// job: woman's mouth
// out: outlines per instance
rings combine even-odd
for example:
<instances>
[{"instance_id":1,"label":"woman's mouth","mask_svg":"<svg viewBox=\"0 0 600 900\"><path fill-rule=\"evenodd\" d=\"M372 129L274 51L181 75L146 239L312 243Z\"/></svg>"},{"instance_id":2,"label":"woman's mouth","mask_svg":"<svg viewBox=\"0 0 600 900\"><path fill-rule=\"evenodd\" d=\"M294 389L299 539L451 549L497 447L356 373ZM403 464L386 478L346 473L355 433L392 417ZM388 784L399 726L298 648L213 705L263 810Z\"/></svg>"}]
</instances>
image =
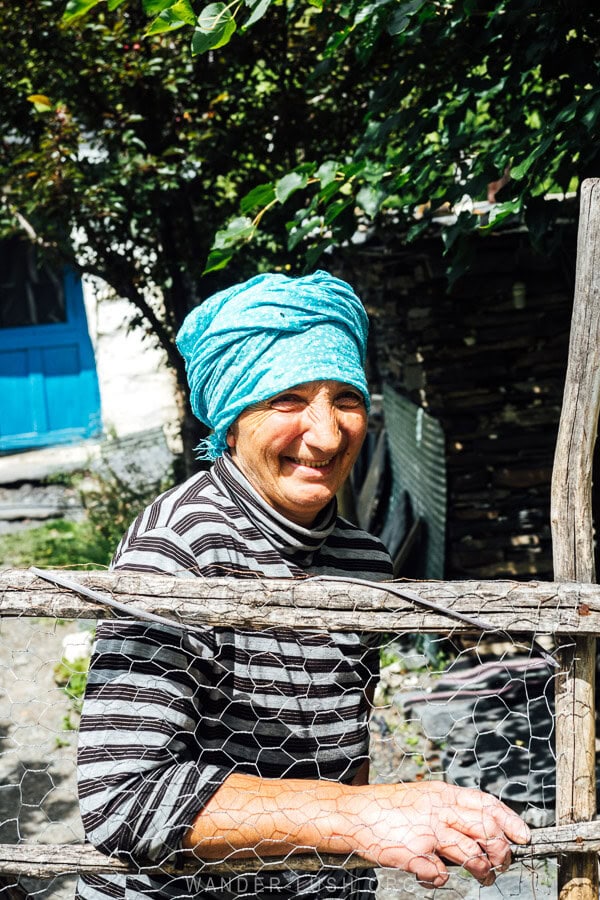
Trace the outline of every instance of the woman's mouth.
<instances>
[{"instance_id":1,"label":"woman's mouth","mask_svg":"<svg viewBox=\"0 0 600 900\"><path fill-rule=\"evenodd\" d=\"M333 462L334 456L321 461L292 457L288 457L289 460L296 465L314 469L322 469L327 467Z\"/></svg>"}]
</instances>

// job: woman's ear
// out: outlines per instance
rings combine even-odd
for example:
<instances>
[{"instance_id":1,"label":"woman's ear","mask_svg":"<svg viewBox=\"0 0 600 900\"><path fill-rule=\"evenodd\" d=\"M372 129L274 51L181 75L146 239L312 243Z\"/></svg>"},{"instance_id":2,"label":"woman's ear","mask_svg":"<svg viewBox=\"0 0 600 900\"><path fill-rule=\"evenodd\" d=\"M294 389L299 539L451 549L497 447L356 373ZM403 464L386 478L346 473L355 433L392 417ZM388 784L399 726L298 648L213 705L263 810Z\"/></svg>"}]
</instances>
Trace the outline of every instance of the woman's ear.
<instances>
[{"instance_id":1,"label":"woman's ear","mask_svg":"<svg viewBox=\"0 0 600 900\"><path fill-rule=\"evenodd\" d=\"M235 445L235 437L231 428L229 428L226 435L226 439L227 445L230 449L234 449Z\"/></svg>"}]
</instances>

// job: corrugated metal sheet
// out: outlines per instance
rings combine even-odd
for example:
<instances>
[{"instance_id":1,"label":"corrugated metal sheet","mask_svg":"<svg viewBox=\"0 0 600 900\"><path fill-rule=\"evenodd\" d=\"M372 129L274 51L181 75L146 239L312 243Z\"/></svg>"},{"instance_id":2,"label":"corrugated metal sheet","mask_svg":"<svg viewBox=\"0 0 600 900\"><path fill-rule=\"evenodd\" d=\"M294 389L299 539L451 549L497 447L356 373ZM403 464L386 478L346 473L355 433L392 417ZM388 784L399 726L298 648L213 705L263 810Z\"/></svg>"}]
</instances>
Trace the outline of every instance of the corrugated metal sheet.
<instances>
[{"instance_id":1,"label":"corrugated metal sheet","mask_svg":"<svg viewBox=\"0 0 600 900\"><path fill-rule=\"evenodd\" d=\"M383 542L399 526L406 529L414 519L421 518L424 523L424 532L419 551L419 577L430 579L444 578L446 506L447 502L444 434L439 421L386 385L383 394L383 411L392 471L392 485L387 517L381 536Z\"/></svg>"}]
</instances>

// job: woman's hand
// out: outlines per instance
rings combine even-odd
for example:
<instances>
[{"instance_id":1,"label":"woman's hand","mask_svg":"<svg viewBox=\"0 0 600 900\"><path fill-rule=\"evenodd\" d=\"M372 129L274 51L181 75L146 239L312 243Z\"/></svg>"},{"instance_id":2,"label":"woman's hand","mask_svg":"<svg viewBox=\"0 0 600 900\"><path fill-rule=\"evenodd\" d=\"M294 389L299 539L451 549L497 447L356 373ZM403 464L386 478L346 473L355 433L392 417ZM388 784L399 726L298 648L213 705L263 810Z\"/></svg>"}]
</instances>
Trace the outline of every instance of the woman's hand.
<instances>
[{"instance_id":1,"label":"woman's hand","mask_svg":"<svg viewBox=\"0 0 600 900\"><path fill-rule=\"evenodd\" d=\"M400 868L412 873L424 884L439 887L446 883L448 874L444 861L462 865L483 885L493 884L497 873L507 870L511 860L509 842L526 843L530 837L529 829L521 819L497 798L479 791L457 787L440 782L422 782L417 784L372 785L358 788L344 796L347 834L353 850L377 865Z\"/></svg>"}]
</instances>

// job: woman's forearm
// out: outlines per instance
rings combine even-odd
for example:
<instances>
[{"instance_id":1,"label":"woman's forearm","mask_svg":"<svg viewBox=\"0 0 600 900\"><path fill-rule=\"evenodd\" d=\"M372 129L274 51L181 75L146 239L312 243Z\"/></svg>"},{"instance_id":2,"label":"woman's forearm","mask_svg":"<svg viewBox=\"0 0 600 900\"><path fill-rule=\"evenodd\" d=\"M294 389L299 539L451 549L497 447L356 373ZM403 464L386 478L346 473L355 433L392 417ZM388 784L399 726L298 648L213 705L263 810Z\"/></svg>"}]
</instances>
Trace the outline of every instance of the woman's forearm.
<instances>
[{"instance_id":1,"label":"woman's forearm","mask_svg":"<svg viewBox=\"0 0 600 900\"><path fill-rule=\"evenodd\" d=\"M510 842L527 843L529 830L519 817L496 798L484 793L439 782L413 784L347 785L322 780L268 779L233 773L223 784L195 820L184 841L184 847L207 859L223 859L233 856L272 856L312 850L337 854L357 853L370 863L404 869L415 874L419 880L438 887L445 883L448 876L443 860L461 864L483 884L491 884L497 873L510 865Z\"/></svg>"},{"instance_id":2,"label":"woman's forearm","mask_svg":"<svg viewBox=\"0 0 600 900\"><path fill-rule=\"evenodd\" d=\"M228 777L195 820L184 841L184 848L195 850L199 856L209 859L226 858L234 852L236 856L281 855L300 850L318 849L324 852L341 853L350 851L349 845L343 836L348 824L342 820L344 806L343 797L352 788L337 782L294 779L265 779L235 772Z\"/></svg>"}]
</instances>

